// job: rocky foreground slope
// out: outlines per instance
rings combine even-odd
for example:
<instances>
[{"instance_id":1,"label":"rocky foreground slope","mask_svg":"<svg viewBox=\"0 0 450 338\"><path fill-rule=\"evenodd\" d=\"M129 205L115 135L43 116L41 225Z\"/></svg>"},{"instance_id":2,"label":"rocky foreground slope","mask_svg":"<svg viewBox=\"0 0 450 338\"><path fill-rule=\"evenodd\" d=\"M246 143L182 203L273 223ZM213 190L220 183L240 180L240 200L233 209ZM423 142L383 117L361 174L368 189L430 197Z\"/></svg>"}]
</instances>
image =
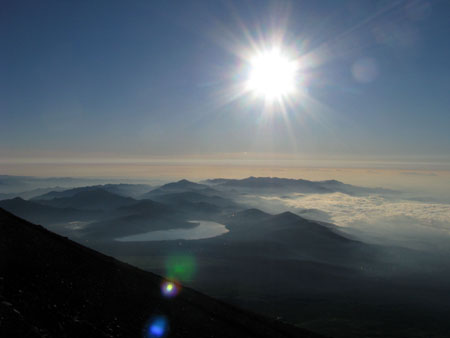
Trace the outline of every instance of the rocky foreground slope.
<instances>
[{"instance_id":1,"label":"rocky foreground slope","mask_svg":"<svg viewBox=\"0 0 450 338\"><path fill-rule=\"evenodd\" d=\"M87 248L0 209L0 337L164 337L235 337L321 337L313 333L232 307L187 288L182 288L177 297L167 298L161 294L162 277L143 271Z\"/></svg>"}]
</instances>

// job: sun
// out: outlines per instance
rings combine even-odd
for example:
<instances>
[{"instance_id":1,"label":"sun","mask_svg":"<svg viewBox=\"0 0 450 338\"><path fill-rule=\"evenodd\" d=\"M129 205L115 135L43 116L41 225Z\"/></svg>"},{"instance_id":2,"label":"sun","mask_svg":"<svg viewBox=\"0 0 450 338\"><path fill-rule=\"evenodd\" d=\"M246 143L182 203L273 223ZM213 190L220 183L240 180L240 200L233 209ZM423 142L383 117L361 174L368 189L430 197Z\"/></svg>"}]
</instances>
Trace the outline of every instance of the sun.
<instances>
[{"instance_id":1,"label":"sun","mask_svg":"<svg viewBox=\"0 0 450 338\"><path fill-rule=\"evenodd\" d=\"M248 91L256 93L258 96L262 96L265 100L270 101L280 100L287 96L291 95L295 92L298 67L295 61L291 59L278 48L274 48L274 49L260 53L250 58L250 69L246 85Z\"/></svg>"}]
</instances>

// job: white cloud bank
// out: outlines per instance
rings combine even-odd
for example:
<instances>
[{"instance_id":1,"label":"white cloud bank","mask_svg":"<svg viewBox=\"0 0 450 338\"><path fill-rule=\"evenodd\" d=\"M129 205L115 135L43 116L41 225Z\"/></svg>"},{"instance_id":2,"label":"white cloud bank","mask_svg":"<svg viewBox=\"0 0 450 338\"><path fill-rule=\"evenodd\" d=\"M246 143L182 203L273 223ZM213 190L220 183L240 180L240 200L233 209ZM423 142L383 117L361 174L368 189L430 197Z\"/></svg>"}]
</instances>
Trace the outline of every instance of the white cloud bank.
<instances>
[{"instance_id":1,"label":"white cloud bank","mask_svg":"<svg viewBox=\"0 0 450 338\"><path fill-rule=\"evenodd\" d=\"M303 216L333 223L341 227L345 231L362 237L373 242L388 244L401 244L409 247L420 248L436 248L450 251L450 204L427 202L422 202L404 199L392 199L380 195L358 196L352 196L341 193L333 193L331 194L297 194L283 197L258 197L272 207L270 211L285 209L295 212ZM304 209L316 209L309 212Z\"/></svg>"}]
</instances>

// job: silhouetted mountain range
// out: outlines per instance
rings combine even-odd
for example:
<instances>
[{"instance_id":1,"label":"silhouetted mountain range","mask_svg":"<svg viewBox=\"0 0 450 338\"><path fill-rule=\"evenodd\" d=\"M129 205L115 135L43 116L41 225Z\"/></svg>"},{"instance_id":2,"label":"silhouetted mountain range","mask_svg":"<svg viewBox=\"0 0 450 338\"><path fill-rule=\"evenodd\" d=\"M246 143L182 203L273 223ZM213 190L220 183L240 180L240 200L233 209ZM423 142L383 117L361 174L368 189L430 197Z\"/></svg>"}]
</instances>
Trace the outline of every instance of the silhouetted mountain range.
<instances>
[{"instance_id":1,"label":"silhouetted mountain range","mask_svg":"<svg viewBox=\"0 0 450 338\"><path fill-rule=\"evenodd\" d=\"M207 185L203 184L195 183L184 179L177 182L169 183L162 186L158 188L152 190L147 193L142 195L141 198L147 198L151 199L155 196L166 194L178 193L191 192L200 192L209 195L213 194L217 194L217 191L216 191Z\"/></svg>"},{"instance_id":2,"label":"silhouetted mountain range","mask_svg":"<svg viewBox=\"0 0 450 338\"><path fill-rule=\"evenodd\" d=\"M69 189L78 186L84 186L102 183L106 181L101 179L78 178L66 177L41 177L27 176L5 175L0 175L0 191L7 193L16 193L40 188L59 187Z\"/></svg>"},{"instance_id":3,"label":"silhouetted mountain range","mask_svg":"<svg viewBox=\"0 0 450 338\"><path fill-rule=\"evenodd\" d=\"M49 188L40 188L24 191L22 191L14 193L0 193L0 200L9 199L13 198L18 197L25 199L30 199L47 193L52 192L52 191L57 192L65 190L65 188L59 187L51 187Z\"/></svg>"},{"instance_id":4,"label":"silhouetted mountain range","mask_svg":"<svg viewBox=\"0 0 450 338\"><path fill-rule=\"evenodd\" d=\"M309 261L324 262L357 269L362 264L369 264L374 265L376 253L375 249L363 243L349 239L342 234L317 222L306 219L290 212L285 212L275 215L268 214L256 209L249 209L232 215L222 221L231 231L217 239L217 241L221 240L240 243L246 242L249 248L261 242L261 251L253 251L256 256L265 255L264 250L272 247L280 246L280 250L284 251L284 257L308 258Z\"/></svg>"},{"instance_id":5,"label":"silhouetted mountain range","mask_svg":"<svg viewBox=\"0 0 450 338\"><path fill-rule=\"evenodd\" d=\"M65 197L49 199L35 199L35 201L41 204L60 208L71 207L86 210L109 210L133 204L137 201L132 198L125 197L100 189L96 189L92 190L84 190L77 192L69 197Z\"/></svg>"},{"instance_id":6,"label":"silhouetted mountain range","mask_svg":"<svg viewBox=\"0 0 450 338\"><path fill-rule=\"evenodd\" d=\"M340 192L348 194L375 193L392 193L395 191L379 188L372 188L360 187L343 183L335 180L319 181L312 181L301 179L292 179L272 177L250 177L243 179L223 179L223 178L207 180L204 182L218 189L241 189L255 193L289 193L327 193Z\"/></svg>"},{"instance_id":7,"label":"silhouetted mountain range","mask_svg":"<svg viewBox=\"0 0 450 338\"><path fill-rule=\"evenodd\" d=\"M43 205L32 201L27 201L18 197L13 199L0 201L0 207L24 218L31 222L49 225L51 224L63 222L70 222L76 220L81 221L94 219L99 216L99 212L91 210L80 210L70 207L55 207L47 205Z\"/></svg>"},{"instance_id":8,"label":"silhouetted mountain range","mask_svg":"<svg viewBox=\"0 0 450 338\"><path fill-rule=\"evenodd\" d=\"M322 333L338 337L354 337L369 336L376 331L379 336L409 337L412 324L415 331L442 337L448 337L444 313L448 306L450 269L442 258L406 249L368 244L348 237L336 226L307 219L291 212L267 213L262 199L256 196L268 193L280 198L291 193L298 193L307 186L311 193L337 191L355 194L368 190L334 181L316 182L267 178L250 178L242 180L213 180L207 184L200 184L184 180L161 186L145 194L152 199L136 199L120 195L97 186L66 190L63 194L49 194L43 199L24 200L19 198L0 201L0 206L24 218L41 223L49 229L103 252L150 271L165 274L167 261L173 254L182 253L192 258L195 265L195 277L184 281L191 287L241 307L275 317L283 317L289 321ZM201 223L211 228L217 227L220 231L211 235L198 237L176 236L203 229ZM244 203L253 197L255 208L251 209ZM159 231L158 240L151 240L152 231ZM160 233L177 234L165 238ZM319 210L304 210L308 215ZM135 241L122 239L131 235ZM127 186L125 190L134 191L133 187Z\"/></svg>"},{"instance_id":9,"label":"silhouetted mountain range","mask_svg":"<svg viewBox=\"0 0 450 338\"><path fill-rule=\"evenodd\" d=\"M208 196L196 191L185 191L178 193L163 194L164 189L154 195L155 201L147 199L139 200L118 195L96 187L86 187L86 189L82 188L71 189L58 193L53 192L46 195L44 199L38 198L27 201L20 199L16 199L0 201L1 205L7 210L21 216L28 220L48 225L48 226L64 222L77 224L85 222L78 232L72 234L76 237L83 236L111 239L122 236L162 229L189 228L195 225L185 220L209 217L228 211L233 208L240 208L237 204L230 200L217 196ZM184 186L188 189L198 186L194 183L186 181L172 186L169 190L180 189ZM61 226L59 229L52 226L52 230L65 234L68 232ZM68 196L66 197L54 197L50 196Z\"/></svg>"},{"instance_id":10,"label":"silhouetted mountain range","mask_svg":"<svg viewBox=\"0 0 450 338\"><path fill-rule=\"evenodd\" d=\"M135 198L150 190L151 186L143 184L105 184L103 185L97 185L91 186L81 187L70 189L54 191L50 191L33 197L33 200L48 200L56 198L71 197L81 192L97 190L102 190L118 195L126 197L131 197Z\"/></svg>"}]
</instances>

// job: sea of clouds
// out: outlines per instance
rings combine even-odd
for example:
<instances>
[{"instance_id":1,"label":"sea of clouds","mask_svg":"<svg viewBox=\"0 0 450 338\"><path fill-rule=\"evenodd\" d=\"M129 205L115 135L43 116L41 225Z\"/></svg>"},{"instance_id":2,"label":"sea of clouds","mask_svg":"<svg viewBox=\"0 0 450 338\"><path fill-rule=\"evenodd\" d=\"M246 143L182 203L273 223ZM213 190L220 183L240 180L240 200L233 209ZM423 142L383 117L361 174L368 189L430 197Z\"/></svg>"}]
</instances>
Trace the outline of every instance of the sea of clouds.
<instances>
[{"instance_id":1,"label":"sea of clouds","mask_svg":"<svg viewBox=\"0 0 450 338\"><path fill-rule=\"evenodd\" d=\"M362 196L354 196L341 193L332 193L328 194L294 194L283 196L257 196L255 200L259 205L263 205L268 212L292 211L306 218L332 223L340 227L339 229L347 233L373 243L401 245L414 248L427 249L450 250L450 204L421 201L377 194Z\"/></svg>"}]
</instances>

